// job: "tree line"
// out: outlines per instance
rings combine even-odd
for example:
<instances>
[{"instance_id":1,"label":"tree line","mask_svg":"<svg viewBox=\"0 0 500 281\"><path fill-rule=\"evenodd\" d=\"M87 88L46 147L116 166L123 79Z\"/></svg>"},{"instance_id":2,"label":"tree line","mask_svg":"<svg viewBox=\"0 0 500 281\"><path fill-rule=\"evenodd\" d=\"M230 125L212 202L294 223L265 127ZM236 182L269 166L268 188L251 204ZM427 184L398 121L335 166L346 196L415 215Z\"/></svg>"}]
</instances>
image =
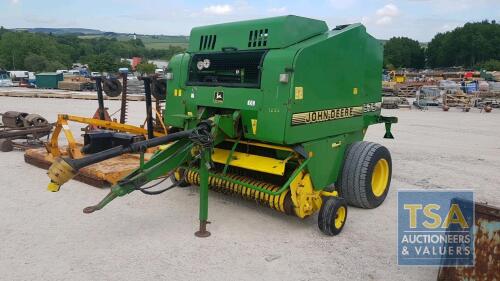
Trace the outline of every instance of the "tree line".
<instances>
[{"instance_id":1,"label":"tree line","mask_svg":"<svg viewBox=\"0 0 500 281\"><path fill-rule=\"evenodd\" d=\"M446 67L460 66L471 69L500 70L500 25L494 21L484 21L473 23L466 23L463 27L459 27L451 31L444 33L437 33L425 49L418 41L405 37L394 37L385 43L384 50L384 66L389 69L404 68L412 68L421 69L425 67L435 68Z\"/></svg>"},{"instance_id":2,"label":"tree line","mask_svg":"<svg viewBox=\"0 0 500 281\"><path fill-rule=\"evenodd\" d=\"M182 47L172 46L167 49L147 49L140 39L121 40L101 37L82 39L75 35L58 35L34 33L23 31L10 31L0 26L0 68L9 70L50 71L69 68L73 62L87 63L92 71L115 71L120 67L125 67L129 64L121 62L119 58L129 58L137 56L147 59L162 59L169 60L174 54L184 51ZM445 33L438 33L425 48L418 41L405 37L393 37L385 43L384 54L384 67L388 69L407 68L421 69L425 67L433 68L459 66L470 68L493 70L500 70L500 25L494 21L481 21L483 22L470 23Z\"/></svg>"},{"instance_id":3,"label":"tree line","mask_svg":"<svg viewBox=\"0 0 500 281\"><path fill-rule=\"evenodd\" d=\"M87 64L92 71L115 71L120 67L127 67L128 63L121 62L120 58L130 58L136 56L146 59L160 59L169 60L174 54L184 51L182 47L171 46L167 49L147 49L140 39L132 39L124 41L113 38L109 38L99 37L87 39L80 38L75 35L57 35L36 33L32 33L25 31L10 31L0 26L0 68L8 70L24 70L37 72L46 71L54 71L58 69L69 69L73 63L77 62Z\"/></svg>"}]
</instances>

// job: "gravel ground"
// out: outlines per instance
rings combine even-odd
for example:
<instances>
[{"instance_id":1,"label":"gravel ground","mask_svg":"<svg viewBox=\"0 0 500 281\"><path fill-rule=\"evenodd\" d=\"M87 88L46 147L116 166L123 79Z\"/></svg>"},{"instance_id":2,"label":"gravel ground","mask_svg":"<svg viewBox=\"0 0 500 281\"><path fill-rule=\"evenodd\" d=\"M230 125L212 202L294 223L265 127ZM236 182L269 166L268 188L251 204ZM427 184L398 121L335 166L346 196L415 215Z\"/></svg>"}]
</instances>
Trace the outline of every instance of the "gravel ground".
<instances>
[{"instance_id":1,"label":"gravel ground","mask_svg":"<svg viewBox=\"0 0 500 281\"><path fill-rule=\"evenodd\" d=\"M383 114L399 116L400 123L394 127L395 140L383 140L383 125L372 126L368 131L366 139L384 144L390 149L393 159L393 179L390 192L384 204L375 210L349 209L348 221L342 233L335 237L324 237L317 228L316 216L303 220L283 215L262 207L216 193L210 193L209 210L211 238L197 239L193 234L197 227L198 197L196 188L176 189L158 196L148 196L137 193L118 199L101 211L91 215L84 215L81 208L99 201L107 192L75 181L68 182L58 194L45 191L48 180L45 171L24 163L23 152L0 153L0 174L2 193L0 200L0 272L2 280L335 280L436 280L437 268L398 267L396 257L396 192L401 189L475 189L477 200L500 206L499 176L500 166L500 110L485 114L475 110L466 114L453 108L447 113L434 109L426 111L410 110L386 110ZM0 112L14 110L38 113L55 122L56 113L66 113L89 116L96 109L97 101L0 97ZM144 118L144 102L130 102L130 123L141 124ZM119 102L105 101L111 112L119 107Z\"/></svg>"}]
</instances>

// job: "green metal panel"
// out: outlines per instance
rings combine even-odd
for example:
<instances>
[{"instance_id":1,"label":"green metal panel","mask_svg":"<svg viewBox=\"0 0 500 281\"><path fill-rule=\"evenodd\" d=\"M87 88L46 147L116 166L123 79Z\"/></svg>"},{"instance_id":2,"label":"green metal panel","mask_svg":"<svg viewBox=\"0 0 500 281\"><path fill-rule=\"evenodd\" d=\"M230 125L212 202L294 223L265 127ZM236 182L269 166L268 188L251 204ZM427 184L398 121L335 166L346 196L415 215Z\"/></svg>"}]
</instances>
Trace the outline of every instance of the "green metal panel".
<instances>
[{"instance_id":1,"label":"green metal panel","mask_svg":"<svg viewBox=\"0 0 500 281\"><path fill-rule=\"evenodd\" d=\"M237 50L266 49L284 48L319 34L326 32L328 29L326 22L307 18L289 15L285 16L254 20L245 21L223 24L219 24L193 28L191 32L188 52L205 52L220 51L224 48L236 48Z\"/></svg>"},{"instance_id":2,"label":"green metal panel","mask_svg":"<svg viewBox=\"0 0 500 281\"><path fill-rule=\"evenodd\" d=\"M312 141L303 144L304 149L311 155L307 168L310 174L315 189L322 189L336 182L338 176L343 164L345 151L348 145L356 141L361 141L363 137L362 131L357 131L352 133L339 135Z\"/></svg>"},{"instance_id":3,"label":"green metal panel","mask_svg":"<svg viewBox=\"0 0 500 281\"><path fill-rule=\"evenodd\" d=\"M375 118L364 118L363 116L380 114L378 106L375 111L365 110L367 105L373 106L381 102L381 81L380 70L382 66L382 46L378 41L369 35L361 24L353 24L338 30L328 31L318 26L318 21L290 16L283 17L210 26L193 30L193 35L202 30L219 30L225 34L249 29L251 27L272 24L282 27L304 25L312 25L305 31L302 42L296 34L282 33L281 43L273 47L285 46L284 48L268 50L261 67L261 82L259 88L246 88L213 86L187 86L188 67L191 55L186 54L173 58L170 67L175 79L169 82L168 99L168 109L166 115L166 123L180 127L184 127L183 121L188 113L195 116L199 106L224 109L240 110L246 138L281 144L297 144L320 138L352 132L365 127L374 122ZM344 118L322 122L292 126L293 114L352 107L361 108L362 113ZM303 99L295 99L295 87L303 87ZM222 102L213 101L215 92L221 92L225 95ZM289 74L289 83L279 83L280 74ZM231 42L237 43L242 41L231 35ZM182 96L174 95L177 88L182 91ZM324 30L321 34L311 37L318 30ZM191 47L196 47L197 42L191 42ZM295 42L292 46L286 45ZM218 51L221 55L225 53Z\"/></svg>"},{"instance_id":4,"label":"green metal panel","mask_svg":"<svg viewBox=\"0 0 500 281\"><path fill-rule=\"evenodd\" d=\"M36 74L36 84L38 88L44 88L57 89L58 87L58 83L59 81L63 81L63 75L61 72L60 74L56 73L38 73L40 74Z\"/></svg>"},{"instance_id":5,"label":"green metal panel","mask_svg":"<svg viewBox=\"0 0 500 281\"><path fill-rule=\"evenodd\" d=\"M303 99L295 99L295 93L293 89L290 93L291 107L288 113L289 121L294 113L312 112L320 110L356 107L381 102L380 79L380 71L382 67L382 48L379 43L373 44L376 40L367 34L364 27L359 24L353 24L339 31L335 30L302 43L303 46L297 55L294 64L293 87L303 87ZM287 126L285 138L285 142L291 144L354 131L366 126L361 116L294 126Z\"/></svg>"}]
</instances>

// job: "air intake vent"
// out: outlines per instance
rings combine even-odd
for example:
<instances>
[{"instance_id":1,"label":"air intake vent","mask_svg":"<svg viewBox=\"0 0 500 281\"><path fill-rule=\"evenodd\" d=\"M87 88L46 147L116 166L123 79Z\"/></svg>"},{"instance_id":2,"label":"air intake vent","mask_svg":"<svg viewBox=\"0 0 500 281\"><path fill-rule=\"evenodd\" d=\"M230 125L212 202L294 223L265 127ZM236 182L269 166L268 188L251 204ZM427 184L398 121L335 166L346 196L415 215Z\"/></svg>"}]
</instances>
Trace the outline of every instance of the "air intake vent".
<instances>
[{"instance_id":1,"label":"air intake vent","mask_svg":"<svg viewBox=\"0 0 500 281\"><path fill-rule=\"evenodd\" d=\"M266 29L255 30L251 30L249 33L249 38L248 47L263 47L267 46L267 42L269 35L267 27Z\"/></svg>"},{"instance_id":2,"label":"air intake vent","mask_svg":"<svg viewBox=\"0 0 500 281\"><path fill-rule=\"evenodd\" d=\"M344 25L340 25L336 26L333 30L342 30L350 25L351 24L346 24Z\"/></svg>"},{"instance_id":3,"label":"air intake vent","mask_svg":"<svg viewBox=\"0 0 500 281\"><path fill-rule=\"evenodd\" d=\"M217 37L216 35L202 35L200 38L200 43L199 50L213 50L215 47L215 45Z\"/></svg>"}]
</instances>

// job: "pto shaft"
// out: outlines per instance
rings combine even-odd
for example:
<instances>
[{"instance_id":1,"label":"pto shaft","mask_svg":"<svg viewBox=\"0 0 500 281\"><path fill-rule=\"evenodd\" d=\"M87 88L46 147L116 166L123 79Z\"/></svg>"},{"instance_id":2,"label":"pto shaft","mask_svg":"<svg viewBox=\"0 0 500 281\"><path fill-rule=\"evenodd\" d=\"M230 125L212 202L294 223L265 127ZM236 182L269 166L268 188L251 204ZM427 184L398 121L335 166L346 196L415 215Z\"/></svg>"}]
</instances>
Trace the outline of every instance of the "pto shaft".
<instances>
[{"instance_id":1,"label":"pto shaft","mask_svg":"<svg viewBox=\"0 0 500 281\"><path fill-rule=\"evenodd\" d=\"M77 174L79 169L126 153L139 152L144 152L147 148L165 144L189 137L193 130L186 130L164 136L135 143L125 147L123 146L119 146L97 153L88 156L80 159L60 158L56 159L49 169L48 171L48 175L51 180L48 187L49 190L55 192L59 191L61 185L73 178Z\"/></svg>"}]
</instances>

